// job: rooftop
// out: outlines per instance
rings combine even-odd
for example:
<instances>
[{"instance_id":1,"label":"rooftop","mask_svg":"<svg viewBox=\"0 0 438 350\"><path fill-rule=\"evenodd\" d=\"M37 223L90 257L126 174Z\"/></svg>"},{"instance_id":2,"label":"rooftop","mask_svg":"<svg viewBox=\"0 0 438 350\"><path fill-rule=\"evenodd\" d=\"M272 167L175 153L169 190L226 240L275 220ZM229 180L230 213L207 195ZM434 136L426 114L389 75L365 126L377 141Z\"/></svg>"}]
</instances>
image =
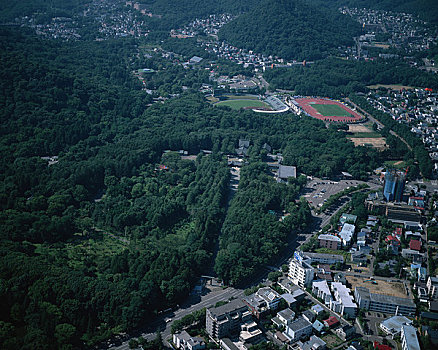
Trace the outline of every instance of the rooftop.
<instances>
[{"instance_id":1,"label":"rooftop","mask_svg":"<svg viewBox=\"0 0 438 350\"><path fill-rule=\"evenodd\" d=\"M312 325L311 323L302 317L299 318L289 324L289 328L295 332Z\"/></svg>"},{"instance_id":2,"label":"rooftop","mask_svg":"<svg viewBox=\"0 0 438 350\"><path fill-rule=\"evenodd\" d=\"M292 177L296 178L296 167L294 166L290 166L280 165L279 167L278 176L279 178L286 179L290 177Z\"/></svg>"},{"instance_id":3,"label":"rooftop","mask_svg":"<svg viewBox=\"0 0 438 350\"><path fill-rule=\"evenodd\" d=\"M341 239L338 237L333 235L327 234L322 234L318 236L318 239L323 240L332 241L341 242Z\"/></svg>"},{"instance_id":4,"label":"rooftop","mask_svg":"<svg viewBox=\"0 0 438 350\"><path fill-rule=\"evenodd\" d=\"M388 329L391 333L399 333L401 330L403 324L410 324L413 322L407 318L403 316L396 315L387 319L380 323L382 325Z\"/></svg>"},{"instance_id":5,"label":"rooftop","mask_svg":"<svg viewBox=\"0 0 438 350\"><path fill-rule=\"evenodd\" d=\"M210 308L209 310L213 317L217 317L230 313L234 312L242 308L246 308L246 306L243 302L243 301L239 299L235 299L224 305L217 307Z\"/></svg>"},{"instance_id":6,"label":"rooftop","mask_svg":"<svg viewBox=\"0 0 438 350\"><path fill-rule=\"evenodd\" d=\"M403 325L402 328L402 332L404 336L406 343L406 349L409 350L421 350L420 347L417 336L416 331L414 327L409 325Z\"/></svg>"}]
</instances>

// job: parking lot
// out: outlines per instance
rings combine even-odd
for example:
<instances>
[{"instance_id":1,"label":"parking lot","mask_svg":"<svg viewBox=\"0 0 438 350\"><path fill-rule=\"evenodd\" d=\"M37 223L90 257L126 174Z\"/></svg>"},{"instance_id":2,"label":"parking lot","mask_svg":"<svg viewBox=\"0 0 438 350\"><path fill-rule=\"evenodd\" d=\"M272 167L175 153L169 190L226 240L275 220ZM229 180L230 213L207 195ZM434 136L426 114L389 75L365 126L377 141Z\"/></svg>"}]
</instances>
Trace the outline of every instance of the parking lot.
<instances>
[{"instance_id":1,"label":"parking lot","mask_svg":"<svg viewBox=\"0 0 438 350\"><path fill-rule=\"evenodd\" d=\"M307 185L304 189L303 196L306 198L310 205L316 208L321 207L326 200L331 196L335 194L344 190L344 189L364 183L363 181L353 180L341 180L337 181L329 180L322 180L317 178L313 178Z\"/></svg>"}]
</instances>

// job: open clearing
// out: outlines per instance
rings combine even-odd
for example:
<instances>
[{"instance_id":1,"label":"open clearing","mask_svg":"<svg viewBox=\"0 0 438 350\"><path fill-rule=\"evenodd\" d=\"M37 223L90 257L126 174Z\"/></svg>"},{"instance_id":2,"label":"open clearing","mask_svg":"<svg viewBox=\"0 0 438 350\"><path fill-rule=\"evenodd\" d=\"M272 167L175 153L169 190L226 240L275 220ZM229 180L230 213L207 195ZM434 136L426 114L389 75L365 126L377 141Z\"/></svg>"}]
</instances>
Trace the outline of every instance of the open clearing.
<instances>
[{"instance_id":1,"label":"open clearing","mask_svg":"<svg viewBox=\"0 0 438 350\"><path fill-rule=\"evenodd\" d=\"M352 133L363 133L372 132L369 128L364 125L354 124L349 124L349 129L348 131Z\"/></svg>"},{"instance_id":2,"label":"open clearing","mask_svg":"<svg viewBox=\"0 0 438 350\"><path fill-rule=\"evenodd\" d=\"M372 138L366 137L349 137L349 138L355 145L356 146L371 146L376 148L382 150L386 148L386 143L385 138L381 137L370 137Z\"/></svg>"},{"instance_id":3,"label":"open clearing","mask_svg":"<svg viewBox=\"0 0 438 350\"><path fill-rule=\"evenodd\" d=\"M405 291L404 285L399 282L391 282L380 280L376 280L377 284L373 284L369 282L365 282L366 278L362 278L351 276L346 276L346 278L352 286L353 291L356 286L360 287L364 287L368 288L371 293L375 293L387 295L397 297L407 298Z\"/></svg>"},{"instance_id":4,"label":"open clearing","mask_svg":"<svg viewBox=\"0 0 438 350\"><path fill-rule=\"evenodd\" d=\"M260 108L267 109L271 110L272 108L266 103L258 100L246 99L238 99L234 100L228 100L219 102L214 105L217 106L227 106L233 109L238 110L242 108Z\"/></svg>"},{"instance_id":5,"label":"open clearing","mask_svg":"<svg viewBox=\"0 0 438 350\"><path fill-rule=\"evenodd\" d=\"M339 106L335 104L310 104L313 108L317 110L322 116L333 116L338 117L351 116L351 114L347 111Z\"/></svg>"}]
</instances>

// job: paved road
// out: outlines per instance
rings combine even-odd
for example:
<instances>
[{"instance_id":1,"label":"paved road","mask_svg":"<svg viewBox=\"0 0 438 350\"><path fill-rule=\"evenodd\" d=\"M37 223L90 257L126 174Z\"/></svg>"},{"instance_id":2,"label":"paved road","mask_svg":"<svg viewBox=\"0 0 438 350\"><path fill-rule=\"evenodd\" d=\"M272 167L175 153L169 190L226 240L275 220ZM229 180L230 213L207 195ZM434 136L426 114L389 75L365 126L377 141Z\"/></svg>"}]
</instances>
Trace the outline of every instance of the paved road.
<instances>
[{"instance_id":1,"label":"paved road","mask_svg":"<svg viewBox=\"0 0 438 350\"><path fill-rule=\"evenodd\" d=\"M227 300L231 298L237 298L243 296L243 290L241 290L229 287L224 289L216 287L208 290L206 294L202 296L191 296L186 303L181 305L179 309L172 313L159 316L157 320L147 327L150 330L142 333L141 336L148 340L152 340L156 338L155 328L161 331L162 337L165 340L171 335L171 326L172 322L165 322L166 319L170 319L175 320L180 319L189 314L195 311L215 305L218 301ZM125 341L122 345L118 346L109 347L110 349L125 350L129 349L129 341ZM138 337L132 337L137 339Z\"/></svg>"}]
</instances>

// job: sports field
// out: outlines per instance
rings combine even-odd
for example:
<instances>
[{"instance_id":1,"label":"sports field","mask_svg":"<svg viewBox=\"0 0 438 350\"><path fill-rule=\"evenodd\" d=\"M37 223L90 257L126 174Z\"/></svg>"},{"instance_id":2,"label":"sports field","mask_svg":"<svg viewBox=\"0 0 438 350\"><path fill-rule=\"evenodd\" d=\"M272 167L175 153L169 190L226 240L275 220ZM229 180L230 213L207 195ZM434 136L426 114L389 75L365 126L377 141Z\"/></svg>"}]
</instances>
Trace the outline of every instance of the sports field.
<instances>
[{"instance_id":1,"label":"sports field","mask_svg":"<svg viewBox=\"0 0 438 350\"><path fill-rule=\"evenodd\" d=\"M322 116L327 116L344 117L348 117L352 115L347 111L341 107L335 104L311 104L311 106L317 110Z\"/></svg>"},{"instance_id":2,"label":"sports field","mask_svg":"<svg viewBox=\"0 0 438 350\"><path fill-rule=\"evenodd\" d=\"M267 109L272 110L272 108L266 103L258 100L246 99L236 99L234 100L228 100L219 102L214 105L217 106L227 106L233 109L238 110L242 108L250 109L259 108Z\"/></svg>"},{"instance_id":3,"label":"sports field","mask_svg":"<svg viewBox=\"0 0 438 350\"><path fill-rule=\"evenodd\" d=\"M356 123L365 119L360 115L339 101L331 100L327 98L304 97L300 97L294 99L293 103L298 106L306 115L328 122L333 122Z\"/></svg>"}]
</instances>

